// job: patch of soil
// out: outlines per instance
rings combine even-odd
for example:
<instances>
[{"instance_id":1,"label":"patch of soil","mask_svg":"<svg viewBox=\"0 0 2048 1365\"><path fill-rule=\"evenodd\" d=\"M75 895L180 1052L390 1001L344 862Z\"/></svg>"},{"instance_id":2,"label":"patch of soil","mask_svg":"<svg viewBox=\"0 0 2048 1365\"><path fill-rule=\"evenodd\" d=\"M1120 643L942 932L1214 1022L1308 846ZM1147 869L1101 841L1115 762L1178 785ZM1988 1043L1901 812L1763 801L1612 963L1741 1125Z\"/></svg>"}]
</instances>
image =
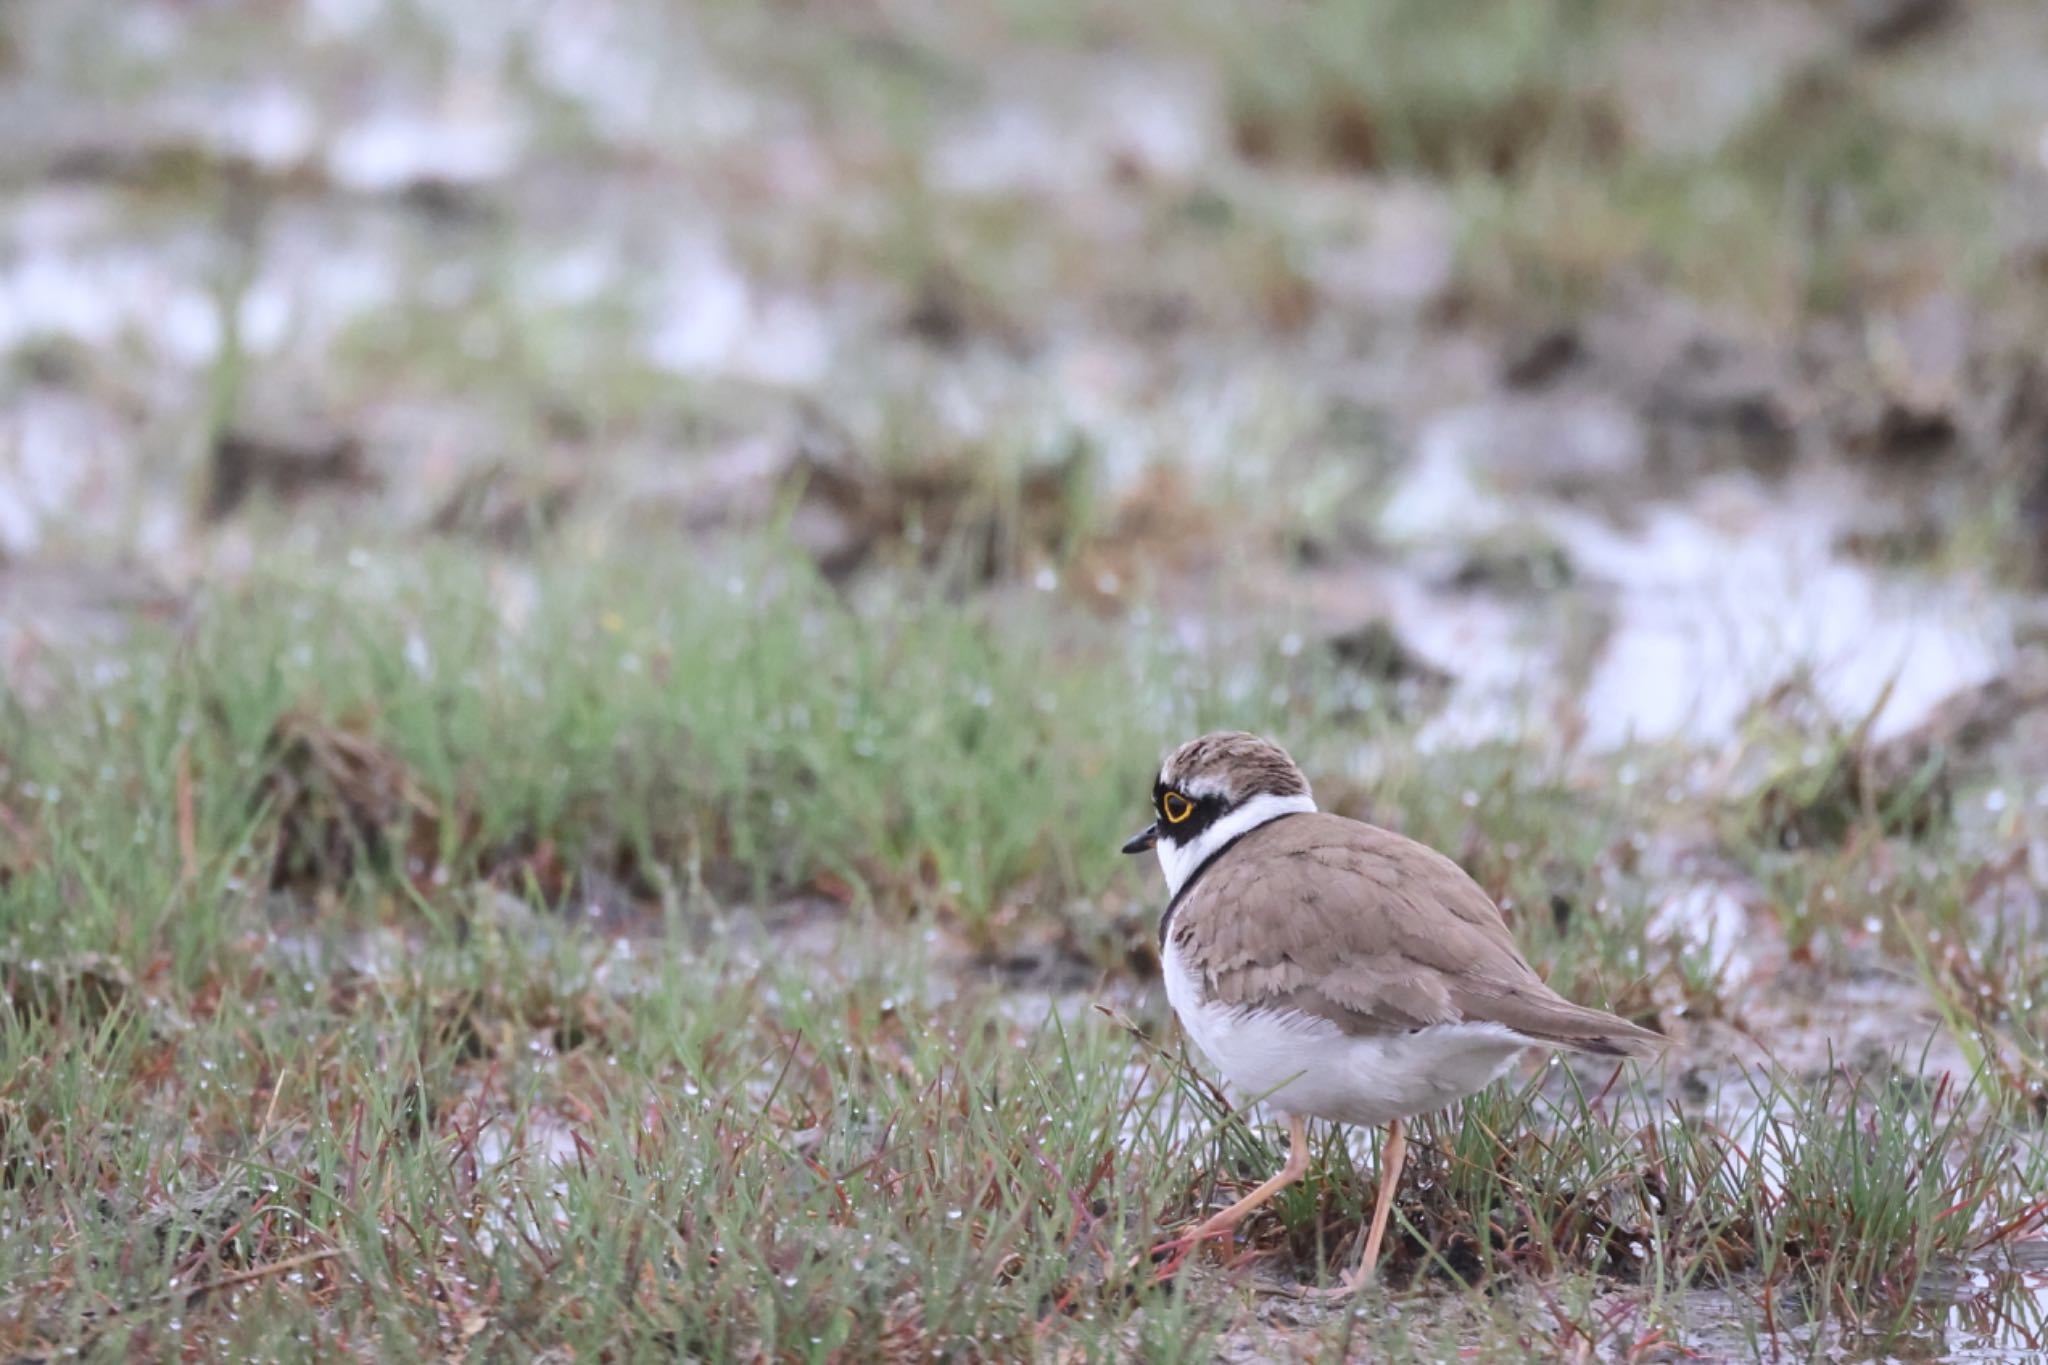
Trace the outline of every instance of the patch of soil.
<instances>
[{"instance_id":1,"label":"patch of soil","mask_svg":"<svg viewBox=\"0 0 2048 1365\"><path fill-rule=\"evenodd\" d=\"M1511 338L1505 343L1500 369L1501 380L1508 388L1533 389L1547 386L1586 358L1584 341L1575 327L1554 323L1523 336Z\"/></svg>"},{"instance_id":2,"label":"patch of soil","mask_svg":"<svg viewBox=\"0 0 2048 1365\"><path fill-rule=\"evenodd\" d=\"M1578 578L1572 559L1563 545L1546 538L1533 536L1522 539L1495 537L1470 547L1442 582L1443 588L1460 592L1485 592L1508 597L1535 598L1573 586Z\"/></svg>"},{"instance_id":3,"label":"patch of soil","mask_svg":"<svg viewBox=\"0 0 2048 1365\"><path fill-rule=\"evenodd\" d=\"M2007 389L1998 425L2012 475L2016 481L2022 576L2035 587L2048 586L2048 366L2031 357L2021 364Z\"/></svg>"},{"instance_id":4,"label":"patch of soil","mask_svg":"<svg viewBox=\"0 0 2048 1365\"><path fill-rule=\"evenodd\" d=\"M1773 476L1785 473L1796 451L1794 407L1774 357L1703 334L1691 340L1651 378L1645 397L1646 411L1658 435L1657 454L1667 470L1682 477L1730 465Z\"/></svg>"},{"instance_id":5,"label":"patch of soil","mask_svg":"<svg viewBox=\"0 0 2048 1365\"><path fill-rule=\"evenodd\" d=\"M1385 684L1409 684L1428 690L1441 690L1454 681L1452 675L1436 666L1416 652L1403 641L1390 622L1383 619L1373 619L1331 637L1326 643L1334 657L1349 669L1371 680Z\"/></svg>"},{"instance_id":6,"label":"patch of soil","mask_svg":"<svg viewBox=\"0 0 2048 1365\"><path fill-rule=\"evenodd\" d=\"M1010 474L991 474L988 461L974 452L942 453L914 464L888 465L853 453L809 447L799 452L788 473L799 488L805 538L826 577L838 581L894 555L906 555L927 568L953 566L971 582L986 583L1016 576L1030 561L1048 558L1074 535L1085 461L1079 454L1060 461L1027 466Z\"/></svg>"},{"instance_id":7,"label":"patch of soil","mask_svg":"<svg viewBox=\"0 0 2048 1365\"><path fill-rule=\"evenodd\" d=\"M1955 0L1850 0L1845 7L1845 16L1852 41L1860 48L1870 51L1890 51L1937 32L1960 16L1963 7Z\"/></svg>"},{"instance_id":8,"label":"patch of soil","mask_svg":"<svg viewBox=\"0 0 2048 1365\"><path fill-rule=\"evenodd\" d=\"M1120 499L1104 527L1078 544L1072 561L1074 581L1101 607L1127 607L1137 585L1156 580L1163 589L1198 579L1221 561L1215 516L1191 496L1187 480L1166 469L1152 469Z\"/></svg>"},{"instance_id":9,"label":"patch of soil","mask_svg":"<svg viewBox=\"0 0 2048 1365\"><path fill-rule=\"evenodd\" d=\"M320 492L368 492L381 486L367 463L360 443L352 433L319 425L281 426L234 426L225 428L215 440L210 463L204 507L206 518L217 521L231 515L253 496L266 495L280 503L294 502Z\"/></svg>"},{"instance_id":10,"label":"patch of soil","mask_svg":"<svg viewBox=\"0 0 2048 1365\"><path fill-rule=\"evenodd\" d=\"M927 344L940 349L955 349L981 337L1005 346L1017 344L1023 329L988 290L974 285L955 267L942 263L920 274L901 319L903 330Z\"/></svg>"},{"instance_id":11,"label":"patch of soil","mask_svg":"<svg viewBox=\"0 0 2048 1365\"><path fill-rule=\"evenodd\" d=\"M533 472L516 470L501 462L493 462L468 471L433 513L428 526L438 534L472 537L509 550L527 548L553 531L572 507L580 490L580 479L566 468Z\"/></svg>"}]
</instances>

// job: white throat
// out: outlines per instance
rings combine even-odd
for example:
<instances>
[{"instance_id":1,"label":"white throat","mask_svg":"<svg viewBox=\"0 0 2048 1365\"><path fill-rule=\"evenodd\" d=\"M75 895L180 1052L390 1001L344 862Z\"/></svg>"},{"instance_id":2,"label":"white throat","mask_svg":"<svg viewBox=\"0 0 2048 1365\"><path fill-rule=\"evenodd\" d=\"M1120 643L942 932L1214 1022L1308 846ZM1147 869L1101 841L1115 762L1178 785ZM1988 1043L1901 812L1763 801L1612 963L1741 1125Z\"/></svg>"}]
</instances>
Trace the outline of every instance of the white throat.
<instances>
[{"instance_id":1,"label":"white throat","mask_svg":"<svg viewBox=\"0 0 2048 1365\"><path fill-rule=\"evenodd\" d=\"M1304 794L1286 796L1264 793L1254 796L1210 826L1192 842L1180 846L1161 836L1156 845L1156 851L1167 882L1170 896L1178 895L1184 884L1212 854L1237 837L1265 823L1288 814L1314 812L1317 808L1311 796Z\"/></svg>"}]
</instances>

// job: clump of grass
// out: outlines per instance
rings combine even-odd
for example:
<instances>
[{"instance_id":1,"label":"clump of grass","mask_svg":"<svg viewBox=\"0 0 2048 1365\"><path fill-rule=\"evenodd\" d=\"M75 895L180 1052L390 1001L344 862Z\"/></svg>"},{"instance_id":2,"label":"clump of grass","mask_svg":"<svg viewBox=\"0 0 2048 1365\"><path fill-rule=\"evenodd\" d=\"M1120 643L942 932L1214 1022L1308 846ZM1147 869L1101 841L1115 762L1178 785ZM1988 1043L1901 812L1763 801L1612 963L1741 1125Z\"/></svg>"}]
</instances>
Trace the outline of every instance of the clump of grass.
<instances>
[{"instance_id":1,"label":"clump of grass","mask_svg":"<svg viewBox=\"0 0 2048 1365\"><path fill-rule=\"evenodd\" d=\"M908 1359L1027 1343L1050 1325L1076 1342L1114 1340L1132 1309L1105 1275L1132 1258L1159 1181L1174 1178L1176 1148L1128 1138L1171 1126L1172 1088L1131 1089L1121 1041L1109 1028L1020 1028L983 1004L941 1008L912 1002L915 983L892 969L829 977L807 967L692 963L664 954L628 992L610 988L605 1029L573 1035L523 1012L519 992L557 989L566 963L507 941L493 981L476 946L428 945L364 991L307 990L274 954L225 954L236 979L184 1037L167 1043L117 1019L89 1031L39 1014L0 1016L7 1074L4 1280L0 1334L12 1350L279 1352L662 1351L733 1360L762 1350L805 1358ZM1196 1308L1153 1294L1147 1319L1193 1349L1207 1332Z\"/></svg>"},{"instance_id":2,"label":"clump of grass","mask_svg":"<svg viewBox=\"0 0 2048 1365\"><path fill-rule=\"evenodd\" d=\"M1587 5L1546 2L1504 10L1484 5L1396 3L1350 3L1304 11L1263 26L1249 42L1231 42L1231 116L1238 149L1253 158L1302 157L1366 169L1418 169L1440 173L1509 171L1551 139L1567 138L1593 151L1611 145L1617 135L1612 112L1587 74L1589 46L1601 31Z\"/></svg>"},{"instance_id":3,"label":"clump of grass","mask_svg":"<svg viewBox=\"0 0 2048 1365\"><path fill-rule=\"evenodd\" d=\"M819 551L820 567L829 578L842 579L864 567L906 561L970 586L1013 579L1069 560L1081 545L1103 534L1092 518L1093 462L1085 445L1071 440L1049 457L1033 451L978 448L936 429L927 413L892 412L886 419L873 458L853 455L854 440L841 432L833 442L843 449L823 458L808 452L794 464L791 478L804 505L837 522L838 534Z\"/></svg>"},{"instance_id":4,"label":"clump of grass","mask_svg":"<svg viewBox=\"0 0 2048 1365\"><path fill-rule=\"evenodd\" d=\"M1758 782L1747 802L1756 843L1791 848L1841 844L1857 829L1882 835L1925 836L1949 819L1954 806L1948 758L1939 746L1927 744L1874 744L1869 735L1882 703L1853 726L1826 725L1819 736L1790 737L1781 729L1774 768Z\"/></svg>"},{"instance_id":5,"label":"clump of grass","mask_svg":"<svg viewBox=\"0 0 2048 1365\"><path fill-rule=\"evenodd\" d=\"M82 689L60 716L21 722L8 743L18 811L40 854L13 869L16 898L73 912L23 917L17 931L39 946L141 936L203 902L247 900L236 888L313 876L331 885L460 886L529 864L542 844L563 868L600 867L656 893L766 899L806 889L979 923L1020 895L1052 907L1107 880L1126 813L1182 703L1137 692L1113 635L1055 641L1051 627L936 602L881 612L847 606L791 555L558 577L513 621L487 575L461 558L428 556L389 566L366 562L348 582L280 574L201 606L189 640L142 649L111 682Z\"/></svg>"},{"instance_id":6,"label":"clump of grass","mask_svg":"<svg viewBox=\"0 0 2048 1365\"><path fill-rule=\"evenodd\" d=\"M1928 1083L1909 1077L1874 1083L1831 1073L1803 1104L1786 1105L1773 1093L1759 1120L1759 1156L1778 1172L1759 1204L1758 1266L1768 1281L1782 1265L1795 1268L1811 1292L1830 1302L1861 1329L1882 1325L1913 1305L1924 1279L1941 1264L1954 1264L1994 1243L2038 1233L2048 1208L2034 1192L2043 1172L2041 1151L2015 1141L1995 1118L1986 1124L1974 1082L1962 1088L1946 1073Z\"/></svg>"}]
</instances>

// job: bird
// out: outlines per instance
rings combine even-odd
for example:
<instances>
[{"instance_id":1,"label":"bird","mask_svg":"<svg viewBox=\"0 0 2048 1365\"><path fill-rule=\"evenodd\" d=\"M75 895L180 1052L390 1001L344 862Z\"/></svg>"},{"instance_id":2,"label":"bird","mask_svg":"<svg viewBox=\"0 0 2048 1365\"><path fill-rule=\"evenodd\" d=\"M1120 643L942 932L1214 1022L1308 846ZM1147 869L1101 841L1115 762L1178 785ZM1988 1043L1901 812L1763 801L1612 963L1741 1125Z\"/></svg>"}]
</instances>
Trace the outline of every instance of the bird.
<instances>
[{"instance_id":1,"label":"bird","mask_svg":"<svg viewBox=\"0 0 2048 1365\"><path fill-rule=\"evenodd\" d=\"M1169 891L1157 932L1167 998L1186 1034L1229 1082L1285 1119L1289 1153L1277 1174L1166 1247L1182 1249L1231 1234L1246 1216L1305 1175L1309 1165L1306 1120L1387 1127L1373 1212L1360 1260L1327 1295L1353 1295L1373 1278L1405 1154L1407 1120L1474 1094L1502 1075L1527 1048L1562 1050L1623 1058L1651 1058L1666 1038L1605 1011L1573 1003L1548 987L1522 955L1492 898L1450 857L1397 833L1318 809L1303 771L1283 747L1251 733L1220 730L1183 743L1164 758L1153 785L1152 822L1122 845L1126 855L1155 851Z\"/></svg>"}]
</instances>

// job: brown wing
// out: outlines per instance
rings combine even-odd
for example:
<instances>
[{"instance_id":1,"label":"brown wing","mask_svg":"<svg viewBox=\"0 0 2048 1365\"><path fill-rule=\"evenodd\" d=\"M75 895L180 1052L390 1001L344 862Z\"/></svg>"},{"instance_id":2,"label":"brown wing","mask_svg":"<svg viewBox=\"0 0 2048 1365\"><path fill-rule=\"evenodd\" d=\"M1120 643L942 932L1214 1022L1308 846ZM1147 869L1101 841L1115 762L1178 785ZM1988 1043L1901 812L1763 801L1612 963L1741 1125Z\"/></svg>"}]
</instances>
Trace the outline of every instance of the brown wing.
<instances>
[{"instance_id":1,"label":"brown wing","mask_svg":"<svg viewBox=\"0 0 2048 1365\"><path fill-rule=\"evenodd\" d=\"M1325 813L1307 813L1270 822L1246 835L1207 868L1176 909L1168 931L1186 963L1217 1002L1259 1008L1294 1008L1330 1019L1354 1035L1390 1034L1458 1021L1498 1022L1539 1042L1594 1052L1637 1053L1653 1049L1662 1038L1612 1015L1567 1002L1544 984L1520 953L1494 904L1460 867L1438 852L1390 831Z\"/></svg>"}]
</instances>

